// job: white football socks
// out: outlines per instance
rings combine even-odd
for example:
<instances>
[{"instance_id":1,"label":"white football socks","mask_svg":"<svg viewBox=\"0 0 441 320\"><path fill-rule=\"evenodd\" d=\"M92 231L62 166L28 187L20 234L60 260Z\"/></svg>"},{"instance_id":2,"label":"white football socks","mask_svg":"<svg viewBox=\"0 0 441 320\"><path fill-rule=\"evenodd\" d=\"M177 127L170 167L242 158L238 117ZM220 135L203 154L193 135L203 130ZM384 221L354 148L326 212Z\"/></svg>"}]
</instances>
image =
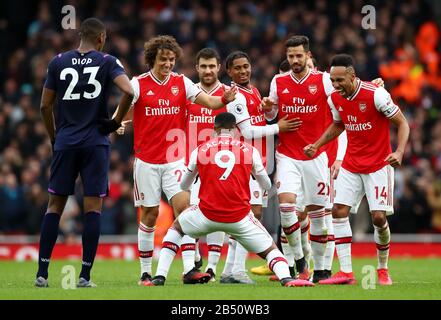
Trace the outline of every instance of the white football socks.
<instances>
[{"instance_id":1,"label":"white football socks","mask_svg":"<svg viewBox=\"0 0 441 320\"><path fill-rule=\"evenodd\" d=\"M169 270L174 258L180 247L182 237L179 232L174 229L170 228L165 236L163 240L162 247L159 258L156 276L162 276L167 277Z\"/></svg>"},{"instance_id":2,"label":"white football socks","mask_svg":"<svg viewBox=\"0 0 441 320\"><path fill-rule=\"evenodd\" d=\"M223 272L221 273L227 275L228 275L232 273L232 270L234 265L235 255L235 251L237 243L237 241L231 238L231 235L228 242L228 249L227 256Z\"/></svg>"},{"instance_id":3,"label":"white football socks","mask_svg":"<svg viewBox=\"0 0 441 320\"><path fill-rule=\"evenodd\" d=\"M287 261L283 255L278 249L275 249L270 252L269 252L265 258L268 264L269 269L273 271L279 279L282 279L291 277L289 270Z\"/></svg>"},{"instance_id":4,"label":"white football socks","mask_svg":"<svg viewBox=\"0 0 441 320\"><path fill-rule=\"evenodd\" d=\"M297 216L295 212L295 205L291 203L282 203L278 206L280 207L281 221L281 225L292 251L294 255L295 260L299 260L304 257L301 242L301 234L300 225Z\"/></svg>"},{"instance_id":5,"label":"white football socks","mask_svg":"<svg viewBox=\"0 0 441 320\"><path fill-rule=\"evenodd\" d=\"M195 266L195 257L196 241L195 239L188 236L189 235L185 235L182 237L181 246L181 250L183 265L183 269L184 267L183 273L185 274L192 270Z\"/></svg>"},{"instance_id":6,"label":"white football socks","mask_svg":"<svg viewBox=\"0 0 441 320\"><path fill-rule=\"evenodd\" d=\"M285 257L286 257L287 261L289 267L294 267L294 263L295 263L293 254L291 248L285 235L283 229L282 229L280 238L282 250Z\"/></svg>"},{"instance_id":7,"label":"white football socks","mask_svg":"<svg viewBox=\"0 0 441 320\"><path fill-rule=\"evenodd\" d=\"M239 273L246 272L246 261L248 253L248 251L238 242L237 242L235 251L235 255L234 264L232 269L232 273L235 274Z\"/></svg>"},{"instance_id":8,"label":"white football socks","mask_svg":"<svg viewBox=\"0 0 441 320\"><path fill-rule=\"evenodd\" d=\"M390 246L390 242L391 236L389 226L387 221L384 226L380 227L374 226L374 238L376 245L377 249L378 265L378 269L388 269L388 261Z\"/></svg>"},{"instance_id":9,"label":"white football socks","mask_svg":"<svg viewBox=\"0 0 441 320\"><path fill-rule=\"evenodd\" d=\"M149 227L144 224L140 221L138 231L138 250L141 269L141 275L146 272L152 275L152 261L154 246L154 236L155 226Z\"/></svg>"},{"instance_id":10,"label":"white football socks","mask_svg":"<svg viewBox=\"0 0 441 320\"><path fill-rule=\"evenodd\" d=\"M324 262L324 269L327 270L332 270L332 266L335 249L334 228L332 220L332 216L331 212L326 212L325 215L325 220L328 233L328 240L325 253Z\"/></svg>"},{"instance_id":11,"label":"white football socks","mask_svg":"<svg viewBox=\"0 0 441 320\"><path fill-rule=\"evenodd\" d=\"M225 232L221 232L217 231L219 232L214 232L206 235L206 239L208 248L208 262L205 271L209 270L207 269L212 269L212 270L216 275L216 270L221 254L222 247L224 242Z\"/></svg>"},{"instance_id":12,"label":"white football socks","mask_svg":"<svg viewBox=\"0 0 441 320\"><path fill-rule=\"evenodd\" d=\"M311 258L312 252L311 246L309 238L310 223L310 219L307 215L306 218L302 221L300 221L301 235L301 240L303 253L309 265L309 263Z\"/></svg>"},{"instance_id":13,"label":"white football socks","mask_svg":"<svg viewBox=\"0 0 441 320\"><path fill-rule=\"evenodd\" d=\"M326 249L327 239L327 232L325 220L325 213L323 208L318 210L308 212L309 217L311 222L310 232L310 236L312 253L314 264L314 270L324 270L324 257Z\"/></svg>"},{"instance_id":14,"label":"white football socks","mask_svg":"<svg viewBox=\"0 0 441 320\"><path fill-rule=\"evenodd\" d=\"M352 232L348 217L344 218L337 218L333 219L335 237L335 241L336 249L338 257L340 264L340 270L346 273L352 272L351 249L352 236Z\"/></svg>"}]
</instances>

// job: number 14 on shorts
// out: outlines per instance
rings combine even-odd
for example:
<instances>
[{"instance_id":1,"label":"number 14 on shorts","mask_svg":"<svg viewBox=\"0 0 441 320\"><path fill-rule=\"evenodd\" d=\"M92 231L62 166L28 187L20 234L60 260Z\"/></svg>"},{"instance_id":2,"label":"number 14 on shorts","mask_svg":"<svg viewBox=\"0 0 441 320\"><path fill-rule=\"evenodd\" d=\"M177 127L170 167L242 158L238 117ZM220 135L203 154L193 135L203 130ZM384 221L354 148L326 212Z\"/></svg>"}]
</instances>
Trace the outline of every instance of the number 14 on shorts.
<instances>
[{"instance_id":1,"label":"number 14 on shorts","mask_svg":"<svg viewBox=\"0 0 441 320\"><path fill-rule=\"evenodd\" d=\"M375 186L375 191L376 199L380 199L378 198L381 197L385 199L387 199L387 195L388 196L386 191L386 187L384 186Z\"/></svg>"}]
</instances>

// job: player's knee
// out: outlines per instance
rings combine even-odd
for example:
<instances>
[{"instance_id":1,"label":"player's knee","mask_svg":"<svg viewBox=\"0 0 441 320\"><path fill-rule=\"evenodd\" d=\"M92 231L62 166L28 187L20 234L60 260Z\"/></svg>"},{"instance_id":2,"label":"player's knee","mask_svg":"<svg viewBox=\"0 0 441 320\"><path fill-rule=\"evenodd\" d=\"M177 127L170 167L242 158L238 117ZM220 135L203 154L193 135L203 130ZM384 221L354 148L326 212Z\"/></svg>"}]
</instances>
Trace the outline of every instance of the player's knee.
<instances>
[{"instance_id":1,"label":"player's knee","mask_svg":"<svg viewBox=\"0 0 441 320\"><path fill-rule=\"evenodd\" d=\"M334 204L332 210L332 217L335 218L344 218L348 217L350 209L350 207L344 205L338 204Z\"/></svg>"},{"instance_id":2,"label":"player's knee","mask_svg":"<svg viewBox=\"0 0 441 320\"><path fill-rule=\"evenodd\" d=\"M190 200L189 193L185 191L184 191L177 194L171 199L171 203L173 207L175 215L176 216L180 214L186 209L190 206Z\"/></svg>"},{"instance_id":3,"label":"player's knee","mask_svg":"<svg viewBox=\"0 0 441 320\"><path fill-rule=\"evenodd\" d=\"M140 221L147 226L152 227L156 225L156 221L159 214L159 206L155 206L157 207L141 207L140 212Z\"/></svg>"},{"instance_id":4,"label":"player's knee","mask_svg":"<svg viewBox=\"0 0 441 320\"><path fill-rule=\"evenodd\" d=\"M66 196L62 196L54 195L50 194L49 197L47 212L60 214L61 215L64 210L65 205L68 197Z\"/></svg>"},{"instance_id":5,"label":"player's knee","mask_svg":"<svg viewBox=\"0 0 441 320\"><path fill-rule=\"evenodd\" d=\"M295 204L296 202L296 194L292 193L282 193L278 195L279 201L279 203L290 203Z\"/></svg>"},{"instance_id":6,"label":"player's knee","mask_svg":"<svg viewBox=\"0 0 441 320\"><path fill-rule=\"evenodd\" d=\"M259 256L264 259L266 259L266 257L269 253L275 249L278 249L276 244L273 242L269 248L262 252L256 254Z\"/></svg>"},{"instance_id":7,"label":"player's knee","mask_svg":"<svg viewBox=\"0 0 441 320\"><path fill-rule=\"evenodd\" d=\"M386 221L386 213L383 211L373 211L371 212L372 220L373 224L376 226L381 227L385 225Z\"/></svg>"},{"instance_id":8,"label":"player's knee","mask_svg":"<svg viewBox=\"0 0 441 320\"><path fill-rule=\"evenodd\" d=\"M103 198L97 197L84 197L84 211L87 212L101 212L102 208L103 200Z\"/></svg>"},{"instance_id":9,"label":"player's knee","mask_svg":"<svg viewBox=\"0 0 441 320\"><path fill-rule=\"evenodd\" d=\"M173 229L174 229L183 236L184 234L184 233L180 224L178 220L179 219L175 219L173 223Z\"/></svg>"}]
</instances>

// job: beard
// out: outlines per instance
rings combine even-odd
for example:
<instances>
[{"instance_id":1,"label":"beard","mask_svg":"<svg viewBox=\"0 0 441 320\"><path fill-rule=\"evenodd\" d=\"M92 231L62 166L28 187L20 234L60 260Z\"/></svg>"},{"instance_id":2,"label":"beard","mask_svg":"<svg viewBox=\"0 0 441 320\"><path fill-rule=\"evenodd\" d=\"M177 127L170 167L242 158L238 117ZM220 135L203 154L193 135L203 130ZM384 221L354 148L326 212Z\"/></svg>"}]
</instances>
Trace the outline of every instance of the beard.
<instances>
[{"instance_id":1,"label":"beard","mask_svg":"<svg viewBox=\"0 0 441 320\"><path fill-rule=\"evenodd\" d=\"M291 67L294 73L300 73L304 71L306 67L306 60L305 63L302 65L292 65L292 67Z\"/></svg>"},{"instance_id":2,"label":"beard","mask_svg":"<svg viewBox=\"0 0 441 320\"><path fill-rule=\"evenodd\" d=\"M203 76L200 80L203 85L208 86L212 85L213 84L217 81L217 77L213 76L208 79L210 80L206 80L205 76L204 78Z\"/></svg>"}]
</instances>

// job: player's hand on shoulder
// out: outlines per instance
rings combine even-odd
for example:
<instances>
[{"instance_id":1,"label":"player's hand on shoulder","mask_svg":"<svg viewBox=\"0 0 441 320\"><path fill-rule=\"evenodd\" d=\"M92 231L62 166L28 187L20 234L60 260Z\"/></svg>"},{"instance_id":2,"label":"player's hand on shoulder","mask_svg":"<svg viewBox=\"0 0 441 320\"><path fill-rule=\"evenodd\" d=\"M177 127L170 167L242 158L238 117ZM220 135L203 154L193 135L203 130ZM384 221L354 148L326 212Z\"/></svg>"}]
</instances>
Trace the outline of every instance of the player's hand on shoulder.
<instances>
[{"instance_id":1,"label":"player's hand on shoulder","mask_svg":"<svg viewBox=\"0 0 441 320\"><path fill-rule=\"evenodd\" d=\"M99 120L98 121L98 129L101 134L106 135L107 135L117 130L121 125L121 123L119 123L114 119L101 119Z\"/></svg>"},{"instance_id":2,"label":"player's hand on shoulder","mask_svg":"<svg viewBox=\"0 0 441 320\"><path fill-rule=\"evenodd\" d=\"M403 154L403 153L399 151L395 151L387 156L385 160L386 161L393 167L395 168L400 166L402 162Z\"/></svg>"},{"instance_id":3,"label":"player's hand on shoulder","mask_svg":"<svg viewBox=\"0 0 441 320\"><path fill-rule=\"evenodd\" d=\"M126 120L121 123L121 127L119 127L116 131L117 134L120 135L124 135L125 133L125 129L127 124L128 124L133 120Z\"/></svg>"},{"instance_id":4,"label":"player's hand on shoulder","mask_svg":"<svg viewBox=\"0 0 441 320\"><path fill-rule=\"evenodd\" d=\"M304 154L309 157L311 158L315 155L317 151L317 147L313 144L310 144L304 147Z\"/></svg>"},{"instance_id":5,"label":"player's hand on shoulder","mask_svg":"<svg viewBox=\"0 0 441 320\"><path fill-rule=\"evenodd\" d=\"M227 89L224 85L224 89L225 89L223 93L222 100L223 102L227 102L225 104L233 101L234 100L238 89L236 89L238 88L234 85L228 88Z\"/></svg>"},{"instance_id":6,"label":"player's hand on shoulder","mask_svg":"<svg viewBox=\"0 0 441 320\"><path fill-rule=\"evenodd\" d=\"M288 119L288 115L285 115L283 118L278 121L279 131L280 132L293 131L298 130L301 125L302 125L302 120L301 122L300 118L296 118Z\"/></svg>"},{"instance_id":7,"label":"player's hand on shoulder","mask_svg":"<svg viewBox=\"0 0 441 320\"><path fill-rule=\"evenodd\" d=\"M261 102L261 106L264 111L267 112L272 111L273 107L274 103L275 104L273 100L272 99L268 97L264 97Z\"/></svg>"},{"instance_id":8,"label":"player's hand on shoulder","mask_svg":"<svg viewBox=\"0 0 441 320\"><path fill-rule=\"evenodd\" d=\"M372 83L377 86L379 87L383 87L384 89L384 80L381 78L377 78L373 80L372 79Z\"/></svg>"}]
</instances>

